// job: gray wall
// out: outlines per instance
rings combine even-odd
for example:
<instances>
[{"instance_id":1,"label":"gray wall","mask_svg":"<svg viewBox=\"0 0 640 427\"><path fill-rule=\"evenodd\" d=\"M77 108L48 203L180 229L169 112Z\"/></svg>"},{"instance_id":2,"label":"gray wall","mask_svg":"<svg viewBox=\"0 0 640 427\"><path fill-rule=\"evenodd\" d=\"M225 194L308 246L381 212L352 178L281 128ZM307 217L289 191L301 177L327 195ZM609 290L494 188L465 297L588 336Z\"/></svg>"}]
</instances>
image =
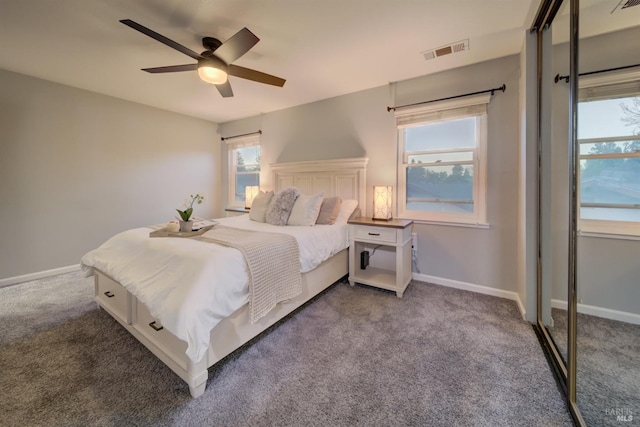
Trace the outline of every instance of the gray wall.
<instances>
[{"instance_id":1,"label":"gray wall","mask_svg":"<svg viewBox=\"0 0 640 427\"><path fill-rule=\"evenodd\" d=\"M640 314L640 262L640 241L582 236L578 238L578 297L584 304L632 313ZM561 83L553 86L553 120L552 186L553 190L552 209L554 229L553 258L552 298L567 301L567 263L569 191L567 166L568 162L567 142L568 138L568 84ZM640 63L640 50L637 42L640 38L640 27L581 40L579 49L580 72L585 72L636 64ZM568 69L568 46L564 44L554 47L554 74L559 73L566 76Z\"/></svg>"},{"instance_id":2,"label":"gray wall","mask_svg":"<svg viewBox=\"0 0 640 427\"><path fill-rule=\"evenodd\" d=\"M78 264L82 255L114 234L129 228L164 222L174 217L175 211L191 193L200 192L206 196L205 203L196 208L196 215L208 217L217 216L222 212L219 199L221 180L217 124L156 109L6 71L0 71L0 280L37 272Z\"/></svg>"},{"instance_id":3,"label":"gray wall","mask_svg":"<svg viewBox=\"0 0 640 427\"><path fill-rule=\"evenodd\" d=\"M421 273L516 292L517 281L518 144L519 140L518 106L519 56L515 55L475 65L397 83L394 87L380 87L255 117L221 124L220 135L227 136L262 130L262 184L266 187L270 185L269 163L366 156L369 160L367 178L369 193L373 185L396 185L397 138L394 115L386 110L386 106L412 103L507 85L507 92L497 92L489 104L488 189L488 218L491 229L480 229L422 224L415 224L414 229L419 235L418 265ZM365 213L371 214L371 206L365 206ZM221 155L226 156L226 147L221 147Z\"/></svg>"}]
</instances>

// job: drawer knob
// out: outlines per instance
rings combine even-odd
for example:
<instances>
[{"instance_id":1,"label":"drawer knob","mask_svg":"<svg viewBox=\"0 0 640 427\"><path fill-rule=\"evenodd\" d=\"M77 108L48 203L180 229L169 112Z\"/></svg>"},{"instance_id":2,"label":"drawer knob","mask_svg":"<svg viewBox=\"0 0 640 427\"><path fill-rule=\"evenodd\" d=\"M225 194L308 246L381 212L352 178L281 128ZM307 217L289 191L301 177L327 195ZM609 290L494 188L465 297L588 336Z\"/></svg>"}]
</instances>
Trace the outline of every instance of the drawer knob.
<instances>
[{"instance_id":1,"label":"drawer knob","mask_svg":"<svg viewBox=\"0 0 640 427\"><path fill-rule=\"evenodd\" d=\"M103 294L109 298L111 298L115 296L111 291L110 291L103 292L105 293Z\"/></svg>"},{"instance_id":2,"label":"drawer knob","mask_svg":"<svg viewBox=\"0 0 640 427\"><path fill-rule=\"evenodd\" d=\"M156 331L159 331L163 329L163 326L158 326L156 325L156 321L152 321L154 322L149 323L149 326Z\"/></svg>"},{"instance_id":3,"label":"drawer knob","mask_svg":"<svg viewBox=\"0 0 640 427\"><path fill-rule=\"evenodd\" d=\"M380 233L373 233L369 232L368 235L373 236L380 236Z\"/></svg>"}]
</instances>

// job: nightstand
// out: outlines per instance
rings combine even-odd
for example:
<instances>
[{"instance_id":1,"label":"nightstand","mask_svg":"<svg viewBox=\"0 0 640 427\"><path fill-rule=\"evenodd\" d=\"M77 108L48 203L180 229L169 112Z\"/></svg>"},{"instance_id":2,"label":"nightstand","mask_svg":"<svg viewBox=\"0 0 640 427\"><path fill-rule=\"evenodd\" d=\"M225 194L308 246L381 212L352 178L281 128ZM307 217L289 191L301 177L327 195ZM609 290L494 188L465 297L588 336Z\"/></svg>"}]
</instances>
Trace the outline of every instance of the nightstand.
<instances>
[{"instance_id":1,"label":"nightstand","mask_svg":"<svg viewBox=\"0 0 640 427\"><path fill-rule=\"evenodd\" d=\"M369 218L361 217L348 221L350 242L349 257L349 284L359 283L393 291L395 291L398 297L402 297L412 277L411 264L411 230L412 220L393 219L388 221L373 220ZM369 266L364 269L361 268L362 253L366 250L370 257L373 249L378 247L395 252L395 269L392 270Z\"/></svg>"}]
</instances>

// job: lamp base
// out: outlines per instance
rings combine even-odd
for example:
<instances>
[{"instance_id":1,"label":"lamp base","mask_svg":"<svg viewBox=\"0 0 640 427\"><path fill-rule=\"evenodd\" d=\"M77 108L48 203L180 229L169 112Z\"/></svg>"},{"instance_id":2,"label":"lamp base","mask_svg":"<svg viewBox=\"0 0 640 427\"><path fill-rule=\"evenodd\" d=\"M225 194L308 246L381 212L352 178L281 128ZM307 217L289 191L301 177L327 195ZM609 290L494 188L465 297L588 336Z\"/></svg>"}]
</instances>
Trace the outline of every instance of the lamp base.
<instances>
[{"instance_id":1,"label":"lamp base","mask_svg":"<svg viewBox=\"0 0 640 427\"><path fill-rule=\"evenodd\" d=\"M390 221L394 218L378 218L372 217L372 220L377 221Z\"/></svg>"}]
</instances>

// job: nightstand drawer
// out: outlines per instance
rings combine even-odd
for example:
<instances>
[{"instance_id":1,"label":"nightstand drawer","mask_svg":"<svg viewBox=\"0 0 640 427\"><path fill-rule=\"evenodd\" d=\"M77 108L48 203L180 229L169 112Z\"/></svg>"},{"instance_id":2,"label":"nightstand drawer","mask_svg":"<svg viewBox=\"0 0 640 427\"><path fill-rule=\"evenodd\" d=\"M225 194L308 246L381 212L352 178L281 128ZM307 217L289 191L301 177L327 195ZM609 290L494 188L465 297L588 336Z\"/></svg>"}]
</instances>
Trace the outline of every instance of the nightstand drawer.
<instances>
[{"instance_id":1,"label":"nightstand drawer","mask_svg":"<svg viewBox=\"0 0 640 427\"><path fill-rule=\"evenodd\" d=\"M395 244L397 240L397 234L396 229L390 228L377 227L369 226L354 226L353 228L354 236L356 240L363 240L374 241L378 242L385 243Z\"/></svg>"}]
</instances>

